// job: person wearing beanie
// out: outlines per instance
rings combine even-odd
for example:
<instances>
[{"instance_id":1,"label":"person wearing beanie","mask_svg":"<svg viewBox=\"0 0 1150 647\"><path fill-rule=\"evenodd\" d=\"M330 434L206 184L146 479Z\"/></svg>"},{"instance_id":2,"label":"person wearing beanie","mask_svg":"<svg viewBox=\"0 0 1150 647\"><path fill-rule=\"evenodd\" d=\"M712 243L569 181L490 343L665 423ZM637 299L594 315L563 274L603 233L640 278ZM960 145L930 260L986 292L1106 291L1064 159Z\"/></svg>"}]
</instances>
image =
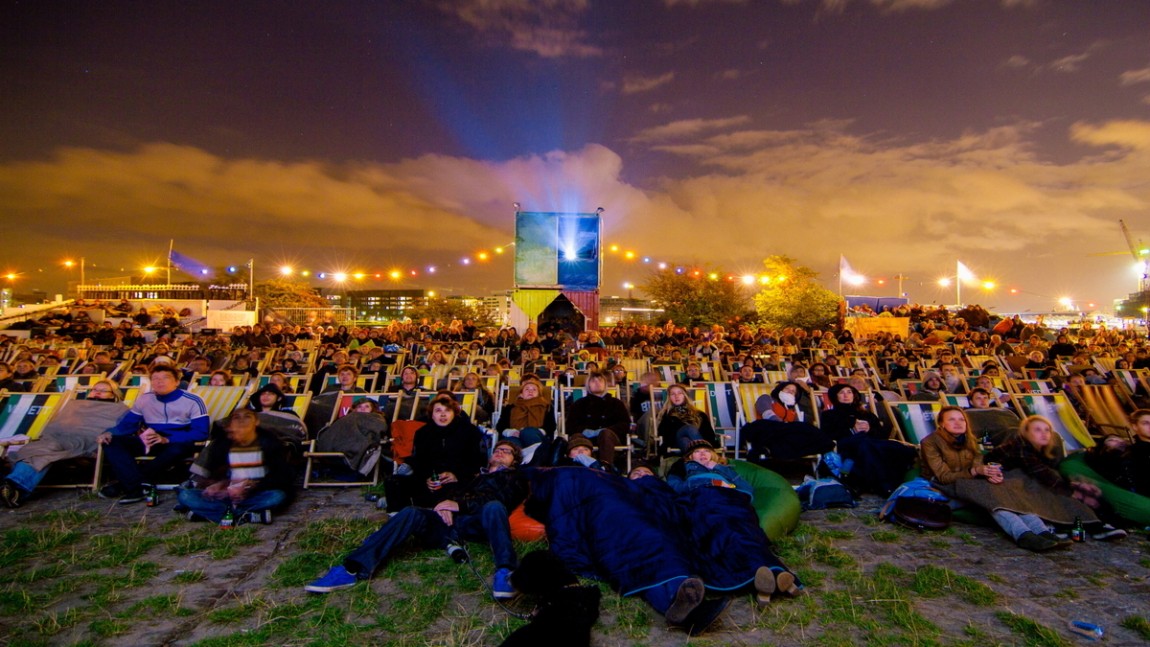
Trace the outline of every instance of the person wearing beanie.
<instances>
[{"instance_id":1,"label":"person wearing beanie","mask_svg":"<svg viewBox=\"0 0 1150 647\"><path fill-rule=\"evenodd\" d=\"M581 436L575 436L569 441L566 458L560 462L560 466L581 466L610 473L615 473L614 467L593 457L594 446L590 440Z\"/></svg>"}]
</instances>

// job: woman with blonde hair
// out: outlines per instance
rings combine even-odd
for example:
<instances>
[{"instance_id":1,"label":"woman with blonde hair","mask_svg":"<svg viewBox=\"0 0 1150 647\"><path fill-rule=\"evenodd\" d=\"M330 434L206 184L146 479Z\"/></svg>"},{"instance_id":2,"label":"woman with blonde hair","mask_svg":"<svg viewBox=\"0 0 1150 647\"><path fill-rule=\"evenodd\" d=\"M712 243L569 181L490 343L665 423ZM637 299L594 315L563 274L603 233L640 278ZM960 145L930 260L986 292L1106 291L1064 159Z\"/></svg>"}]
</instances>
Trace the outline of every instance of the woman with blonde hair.
<instances>
[{"instance_id":1,"label":"woman with blonde hair","mask_svg":"<svg viewBox=\"0 0 1150 647\"><path fill-rule=\"evenodd\" d=\"M10 508L20 507L46 475L52 464L61 460L96 455L98 447L97 437L115 424L129 408L122 403L123 396L115 382L105 379L92 384L84 399L69 400L44 428L39 438L21 448L12 470L0 484L0 502Z\"/></svg>"},{"instance_id":2,"label":"woman with blonde hair","mask_svg":"<svg viewBox=\"0 0 1150 647\"><path fill-rule=\"evenodd\" d=\"M687 388L681 384L674 384L667 388L666 400L659 414L658 434L661 440L662 453L675 446L685 455L688 446L695 440L705 440L712 444L715 442L715 432L710 417L706 412L700 411L694 406Z\"/></svg>"}]
</instances>

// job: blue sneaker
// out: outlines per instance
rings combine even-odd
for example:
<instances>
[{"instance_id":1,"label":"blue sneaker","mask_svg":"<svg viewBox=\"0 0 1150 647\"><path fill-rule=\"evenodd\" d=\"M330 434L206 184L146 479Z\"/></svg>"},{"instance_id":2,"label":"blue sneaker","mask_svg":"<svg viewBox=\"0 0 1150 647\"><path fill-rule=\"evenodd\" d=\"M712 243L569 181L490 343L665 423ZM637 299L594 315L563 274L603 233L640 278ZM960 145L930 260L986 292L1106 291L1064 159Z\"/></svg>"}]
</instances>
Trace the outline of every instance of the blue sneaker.
<instances>
[{"instance_id":1,"label":"blue sneaker","mask_svg":"<svg viewBox=\"0 0 1150 647\"><path fill-rule=\"evenodd\" d=\"M339 590L353 587L358 581L356 576L348 572L343 565L338 565L333 567L322 577L305 586L305 591L316 593L327 593Z\"/></svg>"},{"instance_id":2,"label":"blue sneaker","mask_svg":"<svg viewBox=\"0 0 1150 647\"><path fill-rule=\"evenodd\" d=\"M501 568L496 571L493 579L492 594L495 599L510 599L515 598L518 594L510 582L511 570L506 568Z\"/></svg>"}]
</instances>

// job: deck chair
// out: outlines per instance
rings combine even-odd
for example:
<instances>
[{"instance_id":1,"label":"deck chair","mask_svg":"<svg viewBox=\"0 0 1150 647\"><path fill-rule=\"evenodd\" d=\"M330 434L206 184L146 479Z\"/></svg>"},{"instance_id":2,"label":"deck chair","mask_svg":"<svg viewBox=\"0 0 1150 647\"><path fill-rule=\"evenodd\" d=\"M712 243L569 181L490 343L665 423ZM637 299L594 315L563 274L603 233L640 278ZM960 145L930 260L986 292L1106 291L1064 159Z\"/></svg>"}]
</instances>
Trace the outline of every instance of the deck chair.
<instances>
[{"instance_id":1,"label":"deck chair","mask_svg":"<svg viewBox=\"0 0 1150 647\"><path fill-rule=\"evenodd\" d=\"M53 414L70 396L66 393L7 393L0 402L0 441L17 437L25 437L30 440L36 439Z\"/></svg>"},{"instance_id":2,"label":"deck chair","mask_svg":"<svg viewBox=\"0 0 1150 647\"><path fill-rule=\"evenodd\" d=\"M722 438L724 446L732 449L734 458L738 459L739 441L738 433L740 428L738 419L739 405L739 396L736 384L729 382L702 382L692 386L706 389L708 404L708 408L716 435Z\"/></svg>"},{"instance_id":3,"label":"deck chair","mask_svg":"<svg viewBox=\"0 0 1150 647\"><path fill-rule=\"evenodd\" d=\"M586 396L587 391L585 386L574 386L570 387L559 387L559 392L557 396L559 412L557 418L558 434L565 438L570 435L567 429L565 420L567 407L572 403ZM633 443L634 433L634 424L632 423L628 431L621 440L625 443L614 447L617 452L623 452L626 457L626 467L629 472L632 465L634 447ZM619 386L608 386L606 392L614 397L618 398L620 394Z\"/></svg>"},{"instance_id":4,"label":"deck chair","mask_svg":"<svg viewBox=\"0 0 1150 647\"><path fill-rule=\"evenodd\" d=\"M242 386L205 386L193 385L190 392L200 397L207 407L209 417L212 423L221 420L229 415L240 405L247 394L247 389Z\"/></svg>"},{"instance_id":5,"label":"deck chair","mask_svg":"<svg viewBox=\"0 0 1150 647\"><path fill-rule=\"evenodd\" d=\"M1052 422L1054 429L1062 437L1067 454L1096 445L1087 427L1073 407L1066 395L1061 393L1012 394L1012 399L1018 409L1024 416L1039 415L1046 417Z\"/></svg>"},{"instance_id":6,"label":"deck chair","mask_svg":"<svg viewBox=\"0 0 1150 647\"><path fill-rule=\"evenodd\" d=\"M316 440L314 436L306 443L303 457L306 461L303 488L308 489L312 487L353 487L365 485L378 485L381 466L383 462L382 448L390 442L391 438L382 438L380 444L380 455L370 473L370 478L334 480L322 480L317 477L315 471L316 461L343 461L345 455L340 452L324 452L316 450ZM336 397L336 402L328 424L346 415L352 408L355 402L361 399L375 400L381 411L385 411L397 394L381 393L340 393ZM315 434L322 430L316 429Z\"/></svg>"},{"instance_id":7,"label":"deck chair","mask_svg":"<svg viewBox=\"0 0 1150 647\"><path fill-rule=\"evenodd\" d=\"M374 388L375 374L367 374L365 375L358 375L355 383L358 388L362 388L367 392L372 392ZM339 390L338 374L330 374L325 376L325 379L321 387L320 393Z\"/></svg>"},{"instance_id":8,"label":"deck chair","mask_svg":"<svg viewBox=\"0 0 1150 647\"><path fill-rule=\"evenodd\" d=\"M1006 382L1011 391L1017 394L1023 394L1038 393L1047 394L1057 392L1057 388L1051 380L1039 379L1008 379Z\"/></svg>"},{"instance_id":9,"label":"deck chair","mask_svg":"<svg viewBox=\"0 0 1150 647\"><path fill-rule=\"evenodd\" d=\"M1081 402L1087 413L1087 426L1095 430L1094 436L1118 435L1133 440L1129 423L1129 415L1133 410L1125 407L1114 385L1108 384L1102 385L1088 384L1081 388Z\"/></svg>"},{"instance_id":10,"label":"deck chair","mask_svg":"<svg viewBox=\"0 0 1150 647\"><path fill-rule=\"evenodd\" d=\"M903 441L917 445L935 430L937 414L943 407L943 402L897 402L885 401L884 405L895 424L894 430Z\"/></svg>"},{"instance_id":11,"label":"deck chair","mask_svg":"<svg viewBox=\"0 0 1150 647\"><path fill-rule=\"evenodd\" d=\"M74 390L78 388L86 388L106 377L103 373L78 375L62 375L58 374L49 380L55 387L55 391L61 393Z\"/></svg>"},{"instance_id":12,"label":"deck chair","mask_svg":"<svg viewBox=\"0 0 1150 647\"><path fill-rule=\"evenodd\" d=\"M288 385L291 387L293 393L298 394L307 391L312 377L312 374L294 374L286 376ZM271 376L261 374L247 384L252 392L259 390L270 383Z\"/></svg>"}]
</instances>

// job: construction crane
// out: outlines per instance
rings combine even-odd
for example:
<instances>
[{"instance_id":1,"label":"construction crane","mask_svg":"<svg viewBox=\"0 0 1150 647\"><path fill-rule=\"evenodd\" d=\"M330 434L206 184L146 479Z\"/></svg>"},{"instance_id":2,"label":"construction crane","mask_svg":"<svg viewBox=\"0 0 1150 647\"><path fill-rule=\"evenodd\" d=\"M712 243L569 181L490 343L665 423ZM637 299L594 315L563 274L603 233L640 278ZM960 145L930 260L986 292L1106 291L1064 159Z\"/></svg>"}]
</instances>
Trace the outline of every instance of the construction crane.
<instances>
[{"instance_id":1,"label":"construction crane","mask_svg":"<svg viewBox=\"0 0 1150 647\"><path fill-rule=\"evenodd\" d=\"M1143 292L1147 290L1150 285L1150 278L1148 278L1148 260L1150 260L1150 250L1143 246L1140 239L1136 245L1128 228L1123 220L1119 219L1120 228L1127 243L1129 250L1137 265L1140 277L1138 291Z\"/></svg>"}]
</instances>

